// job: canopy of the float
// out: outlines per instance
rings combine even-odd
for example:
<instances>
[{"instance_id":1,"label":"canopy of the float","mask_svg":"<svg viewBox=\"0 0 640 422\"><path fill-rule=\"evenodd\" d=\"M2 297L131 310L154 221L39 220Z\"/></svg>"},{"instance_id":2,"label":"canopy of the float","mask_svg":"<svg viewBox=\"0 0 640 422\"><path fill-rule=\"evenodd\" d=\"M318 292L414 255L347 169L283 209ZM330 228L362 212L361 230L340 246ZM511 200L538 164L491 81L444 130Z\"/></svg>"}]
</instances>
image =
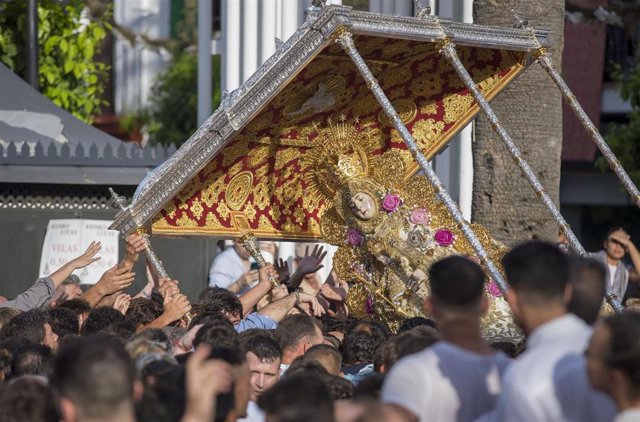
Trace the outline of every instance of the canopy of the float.
<instances>
[{"instance_id":1,"label":"canopy of the float","mask_svg":"<svg viewBox=\"0 0 640 422\"><path fill-rule=\"evenodd\" d=\"M378 154L393 149L399 151L409 170L405 175L408 179L418 170L398 133L392 126L350 58L334 40L339 31L349 30L359 52L427 158L433 157L477 114L478 106L452 66L439 51L439 43L444 36L454 42L463 64L488 99L492 99L527 67L537 46L528 30L465 24L432 17L420 18L391 16L355 11L343 6L327 6L308 18L304 25L288 40L240 88L225 96L221 105L213 114L171 158L153 172L140 184L132 203L125 212L119 213L112 227L126 234L142 226L158 235L234 237L249 230L259 237L275 239L317 239L321 237L319 221L327 205L309 187L307 154L315 142L326 142L325 134L335 122L348 121L359 127L363 142L368 142ZM547 30L535 30L538 39L547 47Z\"/></svg>"}]
</instances>

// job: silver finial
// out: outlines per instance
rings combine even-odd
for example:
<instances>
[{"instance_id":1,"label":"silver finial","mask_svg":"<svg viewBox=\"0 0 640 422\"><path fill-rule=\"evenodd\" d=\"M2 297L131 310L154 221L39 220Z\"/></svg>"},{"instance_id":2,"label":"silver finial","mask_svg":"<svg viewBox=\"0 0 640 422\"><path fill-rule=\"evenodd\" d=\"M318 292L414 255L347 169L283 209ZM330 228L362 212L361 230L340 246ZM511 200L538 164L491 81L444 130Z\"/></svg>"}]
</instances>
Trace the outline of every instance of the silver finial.
<instances>
[{"instance_id":1,"label":"silver finial","mask_svg":"<svg viewBox=\"0 0 640 422\"><path fill-rule=\"evenodd\" d=\"M109 202L109 205L113 208L121 210L125 210L127 208L128 204L128 203L127 199L123 196L118 195L110 186L108 189L111 195L111 198Z\"/></svg>"},{"instance_id":2,"label":"silver finial","mask_svg":"<svg viewBox=\"0 0 640 422\"><path fill-rule=\"evenodd\" d=\"M513 9L511 11L513 16L514 22L514 28L524 28L528 27L529 21L526 19L522 17Z\"/></svg>"},{"instance_id":3,"label":"silver finial","mask_svg":"<svg viewBox=\"0 0 640 422\"><path fill-rule=\"evenodd\" d=\"M429 6L423 6L421 0L414 0L414 2L416 13L416 17L420 19L423 19L431 14L431 7Z\"/></svg>"}]
</instances>

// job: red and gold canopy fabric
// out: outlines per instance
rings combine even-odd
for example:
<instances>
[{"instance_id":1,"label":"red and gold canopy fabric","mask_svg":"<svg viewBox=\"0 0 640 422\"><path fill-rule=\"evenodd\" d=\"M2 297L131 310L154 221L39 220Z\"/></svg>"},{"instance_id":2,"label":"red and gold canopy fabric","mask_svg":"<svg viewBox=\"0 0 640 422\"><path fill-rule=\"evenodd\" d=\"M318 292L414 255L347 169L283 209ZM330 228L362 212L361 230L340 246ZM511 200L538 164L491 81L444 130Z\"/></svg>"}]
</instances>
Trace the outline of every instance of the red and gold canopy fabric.
<instances>
[{"instance_id":1,"label":"red and gold canopy fabric","mask_svg":"<svg viewBox=\"0 0 640 422\"><path fill-rule=\"evenodd\" d=\"M336 121L351 121L375 143L374 155L394 149L401 152L409 170L405 176L409 178L418 170L398 133L391 124L347 54L337 44L329 44L300 72L201 170L190 179L186 185L153 219L152 233L167 235L209 235L233 237L244 231L252 231L256 236L265 238L316 239L320 237L320 219L326 207L324 200L312 192L305 177L308 170L305 155L331 126ZM478 107L454 69L438 51L435 43L360 35L355 35L353 42L427 158L431 158L446 145L448 141L476 115ZM463 63L486 97L491 99L525 68L527 53L522 51L458 46L458 53Z\"/></svg>"}]
</instances>

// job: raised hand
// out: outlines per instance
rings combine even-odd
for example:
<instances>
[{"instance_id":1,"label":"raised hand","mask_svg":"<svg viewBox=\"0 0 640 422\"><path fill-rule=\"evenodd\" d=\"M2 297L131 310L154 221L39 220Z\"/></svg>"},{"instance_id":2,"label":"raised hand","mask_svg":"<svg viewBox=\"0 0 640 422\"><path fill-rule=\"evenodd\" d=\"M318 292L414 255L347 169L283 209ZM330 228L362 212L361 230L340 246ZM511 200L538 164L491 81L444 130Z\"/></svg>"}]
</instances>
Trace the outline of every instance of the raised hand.
<instances>
[{"instance_id":1,"label":"raised hand","mask_svg":"<svg viewBox=\"0 0 640 422\"><path fill-rule=\"evenodd\" d=\"M327 253L321 245L315 245L313 250L311 254L309 254L309 246L306 246L305 253L305 257L301 259L298 265L296 272L299 272L303 275L311 274L316 272L323 267L322 262Z\"/></svg>"},{"instance_id":2,"label":"raised hand","mask_svg":"<svg viewBox=\"0 0 640 422\"><path fill-rule=\"evenodd\" d=\"M259 277L259 270L251 270L246 272L241 276L231 285L229 289L235 292L237 292L247 287L251 286L251 284L255 282Z\"/></svg>"},{"instance_id":3,"label":"raised hand","mask_svg":"<svg viewBox=\"0 0 640 422\"><path fill-rule=\"evenodd\" d=\"M169 297L169 298L174 296L180 293L180 289L179 289L177 280L173 280L167 277L163 278L160 278L159 283L160 286L158 290L161 295L165 300Z\"/></svg>"},{"instance_id":4,"label":"raised hand","mask_svg":"<svg viewBox=\"0 0 640 422\"><path fill-rule=\"evenodd\" d=\"M314 295L306 294L307 293L298 292L299 302L301 304L305 304L309 305L310 309L311 316L315 316L318 317L322 316L325 312L324 308L320 304L317 299Z\"/></svg>"},{"instance_id":5,"label":"raised hand","mask_svg":"<svg viewBox=\"0 0 640 422\"><path fill-rule=\"evenodd\" d=\"M114 303L112 307L120 312L124 315L125 315L130 305L131 297L131 296L127 294L122 293L118 295L117 296Z\"/></svg>"},{"instance_id":6,"label":"raised hand","mask_svg":"<svg viewBox=\"0 0 640 422\"><path fill-rule=\"evenodd\" d=\"M610 235L610 236L613 240L623 246L623 247L628 249L632 243L630 239L630 235L626 234L622 234L619 232L615 232Z\"/></svg>"},{"instance_id":7,"label":"raised hand","mask_svg":"<svg viewBox=\"0 0 640 422\"><path fill-rule=\"evenodd\" d=\"M231 391L234 380L234 376L232 368L229 364L221 360L215 359L207 359L211 349L207 346L200 346L189 358L186 363L186 398L187 400L185 412L181 422L207 422L213 420L215 415L216 402L216 398L219 394Z\"/></svg>"},{"instance_id":8,"label":"raised hand","mask_svg":"<svg viewBox=\"0 0 640 422\"><path fill-rule=\"evenodd\" d=\"M125 255L123 259L123 263L132 267L139 259L139 253L146 249L146 238L136 233L127 236L125 240L126 246L126 250Z\"/></svg>"},{"instance_id":9,"label":"raised hand","mask_svg":"<svg viewBox=\"0 0 640 422\"><path fill-rule=\"evenodd\" d=\"M183 336L180 339L173 348L172 353L175 356L187 353L192 351L193 347L193 343L197 334L201 328L205 324L198 324L194 326Z\"/></svg>"},{"instance_id":10,"label":"raised hand","mask_svg":"<svg viewBox=\"0 0 640 422\"><path fill-rule=\"evenodd\" d=\"M101 249L101 243L93 240L84 253L78 257L73 259L71 262L74 268L77 269L83 268L87 266L96 261L101 259L101 257L94 257Z\"/></svg>"},{"instance_id":11,"label":"raised hand","mask_svg":"<svg viewBox=\"0 0 640 422\"><path fill-rule=\"evenodd\" d=\"M131 272L129 268L125 267L121 268L114 266L105 272L96 284L96 287L101 295L104 296L110 295L117 292L125 289L133 283L135 277L135 273Z\"/></svg>"},{"instance_id":12,"label":"raised hand","mask_svg":"<svg viewBox=\"0 0 640 422\"><path fill-rule=\"evenodd\" d=\"M329 285L326 283L322 285L320 293L325 299L332 301L340 302L344 301L344 299L338 291L334 290L334 287Z\"/></svg>"},{"instance_id":13,"label":"raised hand","mask_svg":"<svg viewBox=\"0 0 640 422\"><path fill-rule=\"evenodd\" d=\"M181 318L191 310L191 305L188 300L186 296L182 294L178 294L171 296L165 296L163 305L164 309L163 314L168 322L169 323L179 320Z\"/></svg>"},{"instance_id":14,"label":"raised hand","mask_svg":"<svg viewBox=\"0 0 640 422\"><path fill-rule=\"evenodd\" d=\"M258 270L258 277L260 282L262 283L266 283L271 284L270 280L270 276L276 279L278 279L278 274L273 265L268 263L262 267Z\"/></svg>"},{"instance_id":15,"label":"raised hand","mask_svg":"<svg viewBox=\"0 0 640 422\"><path fill-rule=\"evenodd\" d=\"M286 286L285 285L281 285L276 288L271 289L271 301L275 301L284 297L288 295L288 290Z\"/></svg>"},{"instance_id":16,"label":"raised hand","mask_svg":"<svg viewBox=\"0 0 640 422\"><path fill-rule=\"evenodd\" d=\"M277 277L279 281L283 284L287 284L290 279L290 272L289 267L287 262L281 258L276 261L274 267L278 275Z\"/></svg>"}]
</instances>

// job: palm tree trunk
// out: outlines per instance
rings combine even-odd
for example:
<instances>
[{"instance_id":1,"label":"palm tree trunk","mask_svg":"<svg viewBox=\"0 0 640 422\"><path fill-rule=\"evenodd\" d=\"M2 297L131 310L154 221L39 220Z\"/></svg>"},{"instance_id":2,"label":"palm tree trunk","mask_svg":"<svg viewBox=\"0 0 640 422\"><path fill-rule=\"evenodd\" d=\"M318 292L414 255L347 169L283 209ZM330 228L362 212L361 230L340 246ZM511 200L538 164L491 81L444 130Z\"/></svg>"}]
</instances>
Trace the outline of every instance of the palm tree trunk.
<instances>
[{"instance_id":1,"label":"palm tree trunk","mask_svg":"<svg viewBox=\"0 0 640 422\"><path fill-rule=\"evenodd\" d=\"M537 238L551 240L557 239L557 224L512 160L488 121L482 114L476 120L473 148L474 172L474 187L472 213L474 222L485 225L495 238L511 245L529 239ZM562 137L562 99L560 93L541 67L534 63L492 102L492 106L506 129L520 148L554 202L559 204L559 191ZM515 10L533 26L550 28L551 50L556 67L560 68L563 43L564 0L475 0L474 5L473 22L480 24L511 26L513 22L511 10Z\"/></svg>"}]
</instances>

